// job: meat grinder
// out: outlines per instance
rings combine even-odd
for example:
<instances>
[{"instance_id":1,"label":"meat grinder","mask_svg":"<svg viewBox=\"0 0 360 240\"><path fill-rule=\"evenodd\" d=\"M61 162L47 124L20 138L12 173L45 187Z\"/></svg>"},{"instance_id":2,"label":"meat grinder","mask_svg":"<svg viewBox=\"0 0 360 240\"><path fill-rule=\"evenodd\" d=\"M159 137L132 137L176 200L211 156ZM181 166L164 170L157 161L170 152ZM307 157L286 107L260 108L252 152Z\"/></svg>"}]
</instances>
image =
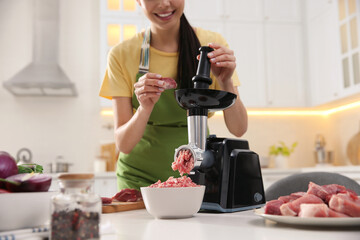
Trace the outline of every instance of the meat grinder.
<instances>
[{"instance_id":1,"label":"meat grinder","mask_svg":"<svg viewBox=\"0 0 360 240\"><path fill-rule=\"evenodd\" d=\"M182 150L189 150L194 158L194 167L190 173L189 176L195 183L206 186L205 194L201 208L204 211L231 212L246 210L260 207L265 204L265 198L259 158L257 154L249 150L249 145L246 140L238 139L234 139L218 138L212 135L208 136L207 120L209 111L213 112L225 109L233 105L238 95L229 92L217 90L208 89L212 82L210 75L210 71L211 65L207 54L214 49L204 46L200 48L200 58L196 75L192 79L194 87L186 89L179 89L175 91L175 96L178 103L181 107L187 110L188 144L180 146L175 150L175 160Z\"/></svg>"}]
</instances>

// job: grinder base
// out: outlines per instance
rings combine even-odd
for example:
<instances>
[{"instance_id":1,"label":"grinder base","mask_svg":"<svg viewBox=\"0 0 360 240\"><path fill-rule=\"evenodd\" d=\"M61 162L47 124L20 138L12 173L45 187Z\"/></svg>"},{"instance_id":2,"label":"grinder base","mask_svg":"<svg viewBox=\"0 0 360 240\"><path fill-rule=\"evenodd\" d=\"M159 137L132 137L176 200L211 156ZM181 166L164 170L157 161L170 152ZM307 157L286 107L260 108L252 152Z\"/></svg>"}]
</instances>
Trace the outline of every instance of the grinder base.
<instances>
[{"instance_id":1,"label":"grinder base","mask_svg":"<svg viewBox=\"0 0 360 240\"><path fill-rule=\"evenodd\" d=\"M190 177L195 183L206 186L206 189L203 202L201 209L219 212L231 212L242 211L261 207L266 203L259 159L257 154L249 150L248 142L245 140L216 138L212 137L207 139L207 144L206 149L214 154L214 163L211 167L204 169L201 168L191 173Z\"/></svg>"}]
</instances>

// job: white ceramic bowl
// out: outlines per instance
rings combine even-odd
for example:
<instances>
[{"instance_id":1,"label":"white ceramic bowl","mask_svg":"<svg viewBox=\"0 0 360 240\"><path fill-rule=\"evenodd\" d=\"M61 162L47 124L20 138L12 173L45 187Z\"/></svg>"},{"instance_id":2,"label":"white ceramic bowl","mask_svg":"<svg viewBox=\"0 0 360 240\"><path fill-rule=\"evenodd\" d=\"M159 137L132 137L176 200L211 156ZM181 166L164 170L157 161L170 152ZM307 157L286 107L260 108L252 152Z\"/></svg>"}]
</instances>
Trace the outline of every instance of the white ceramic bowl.
<instances>
[{"instance_id":1,"label":"white ceramic bowl","mask_svg":"<svg viewBox=\"0 0 360 240\"><path fill-rule=\"evenodd\" d=\"M201 205L203 200L205 190L205 186L200 186L198 187L191 187L169 188L156 188L142 187L141 190L142 196L147 210L150 214L156 218L184 218L191 217L200 210Z\"/></svg>"},{"instance_id":2,"label":"white ceramic bowl","mask_svg":"<svg viewBox=\"0 0 360 240\"><path fill-rule=\"evenodd\" d=\"M29 228L45 225L49 224L51 215L50 210L51 200L51 196L57 194L57 192L31 192L27 193L6 193L0 194L0 204L1 208L0 221L0 231L7 231L16 229Z\"/></svg>"}]
</instances>

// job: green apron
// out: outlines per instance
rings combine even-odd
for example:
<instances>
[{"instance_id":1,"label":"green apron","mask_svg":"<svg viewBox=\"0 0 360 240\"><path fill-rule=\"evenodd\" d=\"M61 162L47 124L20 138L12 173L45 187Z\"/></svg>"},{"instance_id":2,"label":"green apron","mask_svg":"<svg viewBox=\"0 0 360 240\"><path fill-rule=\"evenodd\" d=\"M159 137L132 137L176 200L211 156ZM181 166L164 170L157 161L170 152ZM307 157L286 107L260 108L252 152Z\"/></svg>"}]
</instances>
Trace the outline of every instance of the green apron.
<instances>
[{"instance_id":1,"label":"green apron","mask_svg":"<svg viewBox=\"0 0 360 240\"><path fill-rule=\"evenodd\" d=\"M165 182L170 176L179 177L179 171L173 171L171 165L174 159L175 148L188 143L187 129L187 118L186 111L179 106L174 95L174 89L170 89L164 91L155 105L148 122L143 136L140 141L129 154L120 153L117 163L117 176L118 190L126 188L131 188L138 189L144 186L148 186L160 180ZM139 77L146 72L144 69L148 71L148 63L150 40L150 31L148 30L143 42L144 52L142 46L141 61L139 68L142 72L137 74L136 81L138 81ZM134 93L132 99L133 108L137 109L140 106ZM148 42L147 47L144 42ZM145 61L145 66L141 63Z\"/></svg>"}]
</instances>

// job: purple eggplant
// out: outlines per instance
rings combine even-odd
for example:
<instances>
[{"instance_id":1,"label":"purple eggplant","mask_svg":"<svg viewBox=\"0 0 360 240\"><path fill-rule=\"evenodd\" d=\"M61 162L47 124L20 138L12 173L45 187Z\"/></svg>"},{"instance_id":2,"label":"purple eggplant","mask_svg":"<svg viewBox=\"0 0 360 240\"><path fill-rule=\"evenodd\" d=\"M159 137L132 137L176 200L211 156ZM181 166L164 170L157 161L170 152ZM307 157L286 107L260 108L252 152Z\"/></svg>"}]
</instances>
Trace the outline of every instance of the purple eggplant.
<instances>
[{"instance_id":1,"label":"purple eggplant","mask_svg":"<svg viewBox=\"0 0 360 240\"><path fill-rule=\"evenodd\" d=\"M23 174L18 174L10 176L11 177L6 178L6 189L11 192L47 192L50 187L52 179L49 175L45 174L33 173L21 173Z\"/></svg>"}]
</instances>

